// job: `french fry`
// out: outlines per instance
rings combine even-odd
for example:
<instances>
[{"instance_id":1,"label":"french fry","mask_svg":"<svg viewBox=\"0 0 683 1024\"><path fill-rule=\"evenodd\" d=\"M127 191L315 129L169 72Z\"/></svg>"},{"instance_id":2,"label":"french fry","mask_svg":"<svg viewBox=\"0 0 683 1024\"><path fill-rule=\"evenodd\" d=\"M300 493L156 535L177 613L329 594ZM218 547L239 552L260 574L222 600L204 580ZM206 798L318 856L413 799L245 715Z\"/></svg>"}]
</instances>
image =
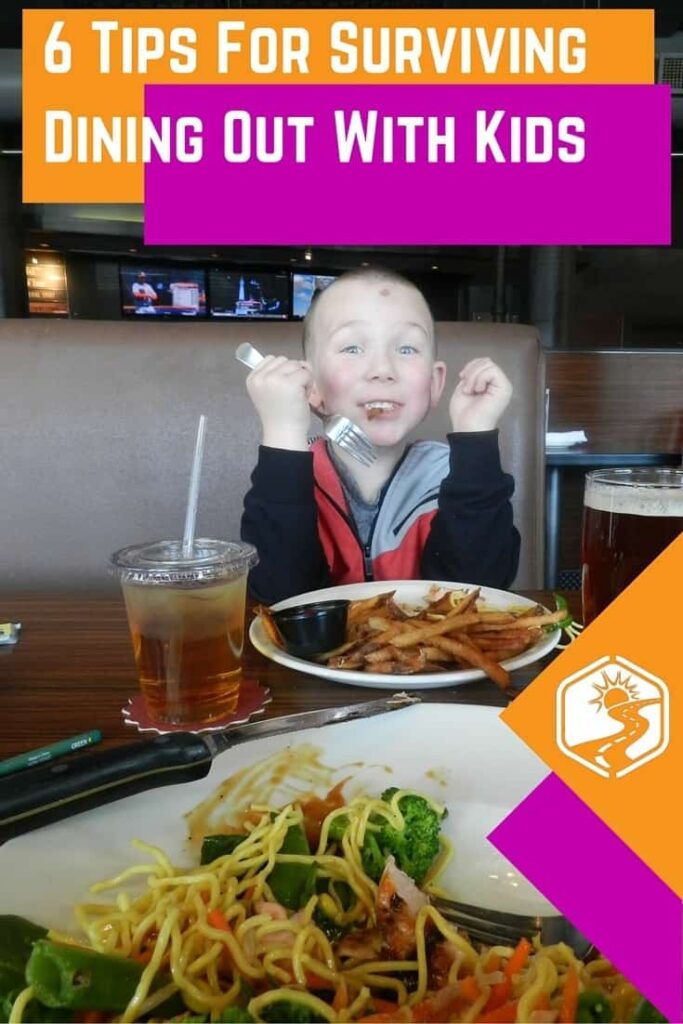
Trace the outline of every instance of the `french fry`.
<instances>
[{"instance_id":1,"label":"french fry","mask_svg":"<svg viewBox=\"0 0 683 1024\"><path fill-rule=\"evenodd\" d=\"M364 621L367 616L367 613L371 613L375 610L384 606L389 598L393 597L394 591L372 596L374 597L351 602L348 613L347 623L354 623Z\"/></svg>"},{"instance_id":2,"label":"french fry","mask_svg":"<svg viewBox=\"0 0 683 1024\"><path fill-rule=\"evenodd\" d=\"M513 619L513 623L501 623L490 619L481 626L481 631L493 631L504 630L513 624L518 628L524 630L536 627L558 623L568 616L566 610L560 609L559 611L535 616Z\"/></svg>"},{"instance_id":3,"label":"french fry","mask_svg":"<svg viewBox=\"0 0 683 1024\"><path fill-rule=\"evenodd\" d=\"M454 630L461 629L467 626L480 623L481 617L477 612L461 614L456 610L438 622L428 624L404 633L396 639L395 644L398 648L414 646L432 638L446 634Z\"/></svg>"},{"instance_id":4,"label":"french fry","mask_svg":"<svg viewBox=\"0 0 683 1024\"><path fill-rule=\"evenodd\" d=\"M364 657L356 652L351 653L331 658L327 663L327 667L349 670L362 669L364 665Z\"/></svg>"},{"instance_id":5,"label":"french fry","mask_svg":"<svg viewBox=\"0 0 683 1024\"><path fill-rule=\"evenodd\" d=\"M528 644L525 640L516 641L504 640L500 641L478 641L476 645L481 651L489 653L500 661L499 653L502 651L514 650L516 653L520 653L527 648Z\"/></svg>"},{"instance_id":6,"label":"french fry","mask_svg":"<svg viewBox=\"0 0 683 1024\"><path fill-rule=\"evenodd\" d=\"M368 643L360 650L375 650L380 646L391 644L402 633L406 633L411 632L414 628L411 622L394 622L388 626L388 628L382 632L369 638Z\"/></svg>"},{"instance_id":7,"label":"french fry","mask_svg":"<svg viewBox=\"0 0 683 1024\"><path fill-rule=\"evenodd\" d=\"M481 669L504 690L508 687L510 679L509 674L502 666L472 645L445 637L441 636L433 639L433 645L476 667Z\"/></svg>"},{"instance_id":8,"label":"french fry","mask_svg":"<svg viewBox=\"0 0 683 1024\"><path fill-rule=\"evenodd\" d=\"M403 621L410 617L409 614L398 605L395 600L395 592L386 603L386 610L390 619L394 620Z\"/></svg>"},{"instance_id":9,"label":"french fry","mask_svg":"<svg viewBox=\"0 0 683 1024\"><path fill-rule=\"evenodd\" d=\"M285 643L277 626L270 610L267 606L258 605L254 610L256 615L260 616L262 621L264 630L269 640L276 646L285 650Z\"/></svg>"},{"instance_id":10,"label":"french fry","mask_svg":"<svg viewBox=\"0 0 683 1024\"><path fill-rule=\"evenodd\" d=\"M452 607L456 608L461 613L463 613L476 604L480 594L480 587L467 593L461 600L457 596L458 592L456 591L451 592L450 597Z\"/></svg>"},{"instance_id":11,"label":"french fry","mask_svg":"<svg viewBox=\"0 0 683 1024\"><path fill-rule=\"evenodd\" d=\"M391 646L387 645L375 651L373 651L364 655L365 662L369 665L375 665L387 661L396 660L397 651Z\"/></svg>"},{"instance_id":12,"label":"french fry","mask_svg":"<svg viewBox=\"0 0 683 1024\"><path fill-rule=\"evenodd\" d=\"M415 674L419 672L424 668L424 664L417 664L413 665L400 661L386 661L374 666L372 670L382 674L401 675L406 675Z\"/></svg>"}]
</instances>

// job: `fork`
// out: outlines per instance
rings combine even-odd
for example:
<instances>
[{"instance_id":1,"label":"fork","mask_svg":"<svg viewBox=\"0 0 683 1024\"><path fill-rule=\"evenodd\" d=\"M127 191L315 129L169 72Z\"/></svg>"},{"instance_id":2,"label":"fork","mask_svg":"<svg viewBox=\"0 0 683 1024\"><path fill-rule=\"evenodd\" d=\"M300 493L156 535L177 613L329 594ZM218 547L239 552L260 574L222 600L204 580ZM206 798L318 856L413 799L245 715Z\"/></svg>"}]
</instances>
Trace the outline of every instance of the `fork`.
<instances>
[{"instance_id":1,"label":"fork","mask_svg":"<svg viewBox=\"0 0 683 1024\"><path fill-rule=\"evenodd\" d=\"M326 416L313 409L322 422L325 435L335 444L346 451L361 464L368 466L376 460L376 453L373 445L364 432L350 418L337 415ZM246 342L239 345L235 353L237 359L252 370L262 362L264 357L250 344Z\"/></svg>"},{"instance_id":2,"label":"fork","mask_svg":"<svg viewBox=\"0 0 683 1024\"><path fill-rule=\"evenodd\" d=\"M572 948L579 959L586 959L594 948L592 943L587 939L562 915L526 915L492 910L439 897L431 897L431 903L446 919L467 933L470 938L489 946L500 945L514 947L522 937L530 941L538 934L543 945L551 945L562 941Z\"/></svg>"}]
</instances>

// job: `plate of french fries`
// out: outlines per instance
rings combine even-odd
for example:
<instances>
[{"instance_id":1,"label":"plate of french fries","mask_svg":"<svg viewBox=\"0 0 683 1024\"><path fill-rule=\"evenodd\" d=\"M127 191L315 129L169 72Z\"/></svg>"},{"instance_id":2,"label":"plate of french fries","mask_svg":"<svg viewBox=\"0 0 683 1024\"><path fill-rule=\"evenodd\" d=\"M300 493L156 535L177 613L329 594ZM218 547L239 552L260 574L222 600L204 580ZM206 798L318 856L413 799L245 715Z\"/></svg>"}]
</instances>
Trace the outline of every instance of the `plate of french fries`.
<instances>
[{"instance_id":1,"label":"plate of french fries","mask_svg":"<svg viewBox=\"0 0 683 1024\"><path fill-rule=\"evenodd\" d=\"M427 581L383 581L334 587L302 594L269 607L260 606L248 632L252 643L261 654L290 668L340 683L383 689L415 689L457 685L488 677L504 690L510 684L510 672L541 659L558 644L562 632L558 624L568 616L566 610L552 611L520 595L491 588ZM306 660L289 654L270 612L337 599L350 600L345 641L336 649Z\"/></svg>"}]
</instances>

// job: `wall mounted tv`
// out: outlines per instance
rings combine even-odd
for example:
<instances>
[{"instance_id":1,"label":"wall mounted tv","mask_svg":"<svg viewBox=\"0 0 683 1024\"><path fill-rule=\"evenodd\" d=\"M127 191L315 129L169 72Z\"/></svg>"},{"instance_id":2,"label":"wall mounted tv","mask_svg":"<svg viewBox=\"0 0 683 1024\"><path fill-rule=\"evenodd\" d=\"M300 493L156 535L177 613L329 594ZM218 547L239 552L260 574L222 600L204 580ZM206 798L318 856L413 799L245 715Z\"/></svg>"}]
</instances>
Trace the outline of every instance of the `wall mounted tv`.
<instances>
[{"instance_id":1,"label":"wall mounted tv","mask_svg":"<svg viewBox=\"0 0 683 1024\"><path fill-rule=\"evenodd\" d=\"M336 279L336 276L299 273L293 273L293 316L303 318L306 314L315 293L323 290Z\"/></svg>"},{"instance_id":2,"label":"wall mounted tv","mask_svg":"<svg viewBox=\"0 0 683 1024\"><path fill-rule=\"evenodd\" d=\"M212 267L209 273L210 312L212 317L249 320L258 319L287 319L290 314L290 282L288 273L267 272L243 270L224 270Z\"/></svg>"},{"instance_id":3,"label":"wall mounted tv","mask_svg":"<svg viewBox=\"0 0 683 1024\"><path fill-rule=\"evenodd\" d=\"M120 265L119 270L123 315L149 319L164 318L194 318L206 316L206 273L202 268L181 266L176 267L142 263Z\"/></svg>"}]
</instances>

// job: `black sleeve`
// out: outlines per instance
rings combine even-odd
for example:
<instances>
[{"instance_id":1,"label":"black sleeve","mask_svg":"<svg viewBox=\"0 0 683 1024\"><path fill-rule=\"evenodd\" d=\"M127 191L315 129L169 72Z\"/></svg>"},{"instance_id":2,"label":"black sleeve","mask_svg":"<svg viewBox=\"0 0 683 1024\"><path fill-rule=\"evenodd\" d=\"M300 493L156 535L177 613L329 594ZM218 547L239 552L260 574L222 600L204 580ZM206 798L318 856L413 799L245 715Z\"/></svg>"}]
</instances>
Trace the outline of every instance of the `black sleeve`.
<instances>
[{"instance_id":1,"label":"black sleeve","mask_svg":"<svg viewBox=\"0 0 683 1024\"><path fill-rule=\"evenodd\" d=\"M424 579L438 579L507 589L514 580L519 562L520 536L514 525L510 498L514 489L513 478L502 471L498 446L498 430L473 433L454 433L448 435L450 450L450 470L441 485L438 510L422 555L421 570Z\"/></svg>"},{"instance_id":2,"label":"black sleeve","mask_svg":"<svg viewBox=\"0 0 683 1024\"><path fill-rule=\"evenodd\" d=\"M330 585L330 574L318 535L317 510L314 495L313 458L311 452L298 452L260 446L258 462L251 478L252 485L245 497L241 526L241 538L257 547L259 561L249 574L249 592L259 602L270 604L294 595Z\"/></svg>"}]
</instances>

